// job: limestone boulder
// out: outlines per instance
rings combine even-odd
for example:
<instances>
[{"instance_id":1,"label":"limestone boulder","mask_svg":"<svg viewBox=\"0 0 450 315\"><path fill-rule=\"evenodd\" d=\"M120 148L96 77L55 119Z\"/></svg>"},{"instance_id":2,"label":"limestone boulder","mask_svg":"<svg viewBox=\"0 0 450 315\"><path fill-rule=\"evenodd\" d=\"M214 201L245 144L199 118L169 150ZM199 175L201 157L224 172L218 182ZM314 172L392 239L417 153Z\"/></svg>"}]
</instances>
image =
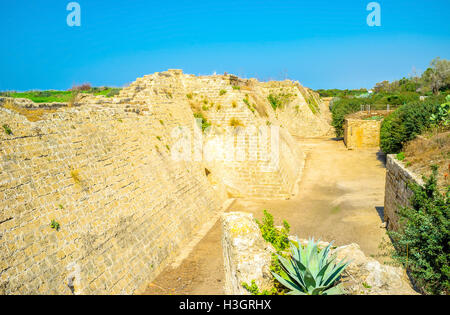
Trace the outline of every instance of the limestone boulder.
<instances>
[{"instance_id":1,"label":"limestone boulder","mask_svg":"<svg viewBox=\"0 0 450 315\"><path fill-rule=\"evenodd\" d=\"M222 220L223 234L222 241L224 258L225 280L224 294L235 295L249 295L248 291L242 287L242 283L250 284L254 279L260 291L271 289L272 283L272 276L270 272L271 254L274 250L270 244L265 242L255 221L252 214L236 212L222 214Z\"/></svg>"},{"instance_id":2,"label":"limestone boulder","mask_svg":"<svg viewBox=\"0 0 450 315\"><path fill-rule=\"evenodd\" d=\"M338 260L344 259L351 262L343 273L342 278L343 287L348 294L357 295L413 295L418 293L413 290L410 282L405 272L402 268L382 264L374 259L365 255L357 244L352 244L339 247L331 251L336 255Z\"/></svg>"}]
</instances>

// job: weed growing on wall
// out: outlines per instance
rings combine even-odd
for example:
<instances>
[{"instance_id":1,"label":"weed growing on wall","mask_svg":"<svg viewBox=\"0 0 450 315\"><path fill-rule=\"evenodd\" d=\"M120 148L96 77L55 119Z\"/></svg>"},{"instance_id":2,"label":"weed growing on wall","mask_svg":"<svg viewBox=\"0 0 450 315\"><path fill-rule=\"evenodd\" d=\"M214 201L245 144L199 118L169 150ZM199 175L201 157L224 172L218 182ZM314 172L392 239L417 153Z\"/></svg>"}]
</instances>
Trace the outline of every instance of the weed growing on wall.
<instances>
[{"instance_id":1,"label":"weed growing on wall","mask_svg":"<svg viewBox=\"0 0 450 315\"><path fill-rule=\"evenodd\" d=\"M8 125L6 124L5 124L2 126L4 130L7 135L12 135L12 131Z\"/></svg>"},{"instance_id":2,"label":"weed growing on wall","mask_svg":"<svg viewBox=\"0 0 450 315\"><path fill-rule=\"evenodd\" d=\"M52 220L50 226L51 228L56 230L57 231L61 230L60 229L60 225L56 220Z\"/></svg>"},{"instance_id":3,"label":"weed growing on wall","mask_svg":"<svg viewBox=\"0 0 450 315\"><path fill-rule=\"evenodd\" d=\"M230 126L235 127L243 126L243 125L239 119L233 118L230 121Z\"/></svg>"},{"instance_id":4,"label":"weed growing on wall","mask_svg":"<svg viewBox=\"0 0 450 315\"><path fill-rule=\"evenodd\" d=\"M288 254L286 252L289 247L289 236L290 226L287 221L283 221L283 224L281 228L275 228L273 216L266 210L264 210L264 216L261 222L257 220L256 221L261 231L263 239L273 245L276 251L277 252L272 254L272 260L270 268L271 272L281 275L285 275L277 255L287 258ZM244 283L243 285L247 290L253 294L262 294L283 295L288 291L278 280L274 279L273 282L273 288L269 291L260 292L255 282L250 285Z\"/></svg>"},{"instance_id":5,"label":"weed growing on wall","mask_svg":"<svg viewBox=\"0 0 450 315\"><path fill-rule=\"evenodd\" d=\"M277 108L281 108L291 102L294 97L294 95L289 93L280 93L276 94L269 94L268 98L267 98L273 109L276 110Z\"/></svg>"},{"instance_id":6,"label":"weed growing on wall","mask_svg":"<svg viewBox=\"0 0 450 315\"><path fill-rule=\"evenodd\" d=\"M401 152L396 155L397 160L402 161L405 159L405 153L403 152Z\"/></svg>"},{"instance_id":7,"label":"weed growing on wall","mask_svg":"<svg viewBox=\"0 0 450 315\"><path fill-rule=\"evenodd\" d=\"M196 118L198 126L201 128L204 133L211 125L203 115L202 113L194 113L194 117Z\"/></svg>"},{"instance_id":8,"label":"weed growing on wall","mask_svg":"<svg viewBox=\"0 0 450 315\"><path fill-rule=\"evenodd\" d=\"M276 289L274 288L273 287L271 291L266 290L260 291L260 290L255 281L256 280L252 280L251 284L249 286L248 284L244 282L241 284L247 291L253 295L276 295Z\"/></svg>"}]
</instances>

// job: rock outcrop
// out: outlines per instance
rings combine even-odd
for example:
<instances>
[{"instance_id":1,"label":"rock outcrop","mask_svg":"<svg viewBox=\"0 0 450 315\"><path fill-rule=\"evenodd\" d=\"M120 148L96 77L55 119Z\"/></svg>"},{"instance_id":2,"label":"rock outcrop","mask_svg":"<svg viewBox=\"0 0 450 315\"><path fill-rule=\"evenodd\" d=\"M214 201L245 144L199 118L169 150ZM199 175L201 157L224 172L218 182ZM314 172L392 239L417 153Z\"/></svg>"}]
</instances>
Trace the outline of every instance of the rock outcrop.
<instances>
[{"instance_id":1,"label":"rock outcrop","mask_svg":"<svg viewBox=\"0 0 450 315\"><path fill-rule=\"evenodd\" d=\"M270 245L262 239L261 233L251 214L236 212L224 214L222 219L223 225L223 245L226 277L225 292L229 294L249 294L241 285L243 281L249 285L253 279L261 290L270 290L272 278L269 270L271 262L271 254L274 250ZM346 293L352 295L403 295L418 294L412 288L409 280L403 268L384 265L372 258L366 256L357 244L351 244L333 249L330 254L335 254L338 260L351 261L342 275L341 282ZM319 242L319 249L328 246L328 242ZM304 239L299 239L299 244L306 245L308 241ZM289 238L296 241L296 237Z\"/></svg>"},{"instance_id":2,"label":"rock outcrop","mask_svg":"<svg viewBox=\"0 0 450 315\"><path fill-rule=\"evenodd\" d=\"M410 282L405 272L402 268L382 264L376 260L367 256L363 253L358 245L353 243L349 245L339 247L332 251L336 255L338 260L344 259L350 262L343 274L342 279L343 286L348 294L357 295L409 295L418 293L412 289Z\"/></svg>"},{"instance_id":3,"label":"rock outcrop","mask_svg":"<svg viewBox=\"0 0 450 315\"><path fill-rule=\"evenodd\" d=\"M250 294L247 290L243 288L242 283L250 284L254 280L261 291L266 290L270 290L272 283L272 276L270 272L271 254L274 250L271 245L264 241L261 235L259 228L255 222L252 214L236 212L222 214L222 221L223 235L222 242L224 258L225 284L224 288L225 294L234 295L245 295Z\"/></svg>"}]
</instances>

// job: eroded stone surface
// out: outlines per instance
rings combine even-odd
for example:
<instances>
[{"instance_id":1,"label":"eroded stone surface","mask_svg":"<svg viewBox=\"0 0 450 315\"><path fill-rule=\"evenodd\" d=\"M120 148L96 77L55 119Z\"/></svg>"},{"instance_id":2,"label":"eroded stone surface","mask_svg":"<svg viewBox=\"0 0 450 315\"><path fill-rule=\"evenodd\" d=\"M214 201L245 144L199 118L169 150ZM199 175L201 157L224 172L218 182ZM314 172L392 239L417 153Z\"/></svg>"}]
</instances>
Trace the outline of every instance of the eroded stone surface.
<instances>
[{"instance_id":1,"label":"eroded stone surface","mask_svg":"<svg viewBox=\"0 0 450 315\"><path fill-rule=\"evenodd\" d=\"M350 262L343 274L342 281L344 287L348 294L377 295L403 295L418 294L412 288L409 280L405 272L402 268L382 264L374 259L370 257L365 256L358 245L353 243L349 245L339 247L332 251L336 255L338 260L344 259Z\"/></svg>"},{"instance_id":2,"label":"eroded stone surface","mask_svg":"<svg viewBox=\"0 0 450 315\"><path fill-rule=\"evenodd\" d=\"M224 256L225 284L224 290L226 294L236 295L249 294L247 290L242 287L242 283L244 282L250 285L253 279L261 291L270 289L272 276L270 272L271 254L274 250L271 245L264 241L261 235L259 228L255 222L252 214L236 212L222 214L222 220L223 234L222 243Z\"/></svg>"}]
</instances>

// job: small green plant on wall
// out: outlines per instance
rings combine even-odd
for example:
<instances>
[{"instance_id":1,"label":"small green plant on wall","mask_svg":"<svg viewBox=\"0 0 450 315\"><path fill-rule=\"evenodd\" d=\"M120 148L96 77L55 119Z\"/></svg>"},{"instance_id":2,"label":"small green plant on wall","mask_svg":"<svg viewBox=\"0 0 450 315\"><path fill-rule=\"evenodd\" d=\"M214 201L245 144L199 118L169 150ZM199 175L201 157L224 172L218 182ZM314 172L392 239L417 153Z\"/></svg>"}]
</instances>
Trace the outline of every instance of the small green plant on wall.
<instances>
[{"instance_id":1,"label":"small green plant on wall","mask_svg":"<svg viewBox=\"0 0 450 315\"><path fill-rule=\"evenodd\" d=\"M10 128L7 124L5 124L2 126L4 130L7 135L11 135L12 134L12 130Z\"/></svg>"},{"instance_id":2,"label":"small green plant on wall","mask_svg":"<svg viewBox=\"0 0 450 315\"><path fill-rule=\"evenodd\" d=\"M257 223L261 231L263 239L273 245L277 253L272 253L271 265L270 268L271 272L282 273L282 268L277 255L286 255L286 250L289 246L289 236L290 226L287 221L283 221L281 228L275 226L273 216L266 210L264 210L264 215L262 221L256 220L256 224ZM278 280L274 279L272 288L268 294L275 295L283 295L288 291ZM257 285L252 283L252 286L244 285L244 289L246 287L251 288L255 292L254 287ZM265 292L261 292L261 294L265 294Z\"/></svg>"},{"instance_id":3,"label":"small green plant on wall","mask_svg":"<svg viewBox=\"0 0 450 315\"><path fill-rule=\"evenodd\" d=\"M60 229L60 225L56 220L52 220L50 226L53 229L57 231L61 230Z\"/></svg>"}]
</instances>

